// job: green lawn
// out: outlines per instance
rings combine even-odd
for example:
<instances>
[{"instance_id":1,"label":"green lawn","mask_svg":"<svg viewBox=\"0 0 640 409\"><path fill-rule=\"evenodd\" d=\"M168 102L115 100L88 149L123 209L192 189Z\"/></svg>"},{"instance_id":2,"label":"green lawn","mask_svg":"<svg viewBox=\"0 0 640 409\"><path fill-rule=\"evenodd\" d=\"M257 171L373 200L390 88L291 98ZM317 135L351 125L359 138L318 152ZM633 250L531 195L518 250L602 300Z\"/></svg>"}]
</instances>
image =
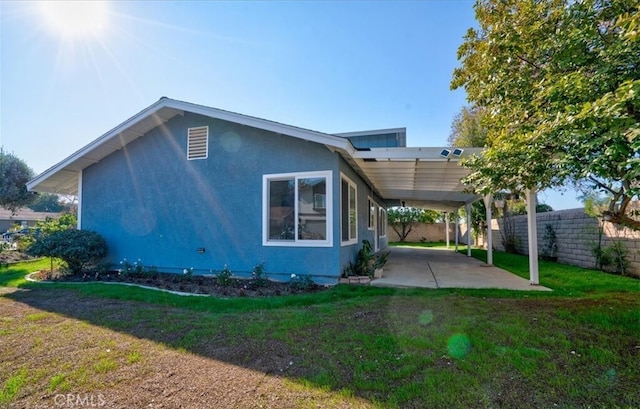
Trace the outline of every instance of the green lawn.
<instances>
[{"instance_id":1,"label":"green lawn","mask_svg":"<svg viewBox=\"0 0 640 409\"><path fill-rule=\"evenodd\" d=\"M219 299L180 296L134 288L98 284L76 285L26 283L22 277L28 272L48 265L46 261L16 265L0 271L0 285L31 290L4 294L5 301L26 303L39 310L20 322L1 313L6 326L0 330L0 346L24 337L23 328L29 328L29 338L43 337L50 348L69 341L58 335L46 317L52 313L71 320L68 325L90 325L95 331L115 331L163 344L171 351L227 361L238 366L261 370L255 362L276 352L294 363L281 375L287 378L286 393L310 393L318 390L332 393L332 399L295 405L299 407L341 407L364 403L365 407L512 407L527 408L640 407L640 281L548 262L540 262L541 284L555 289L552 293L497 290L427 289L406 290L348 286L339 286L319 294L259 299ZM44 367L41 357L13 357L10 371L0 363L0 403L33 404L48 390L91 390L117 368L141 361L153 371L153 360L145 354L145 349L135 343L122 353L120 361L110 361L98 354L82 363L64 362ZM528 278L527 257L495 252L494 264ZM213 344L242 351L232 356L220 356ZM51 303L55 299L76 299L88 308L71 307L68 302ZM473 255L482 259L484 252L473 249ZM90 378L73 375L79 371Z\"/></svg>"}]
</instances>

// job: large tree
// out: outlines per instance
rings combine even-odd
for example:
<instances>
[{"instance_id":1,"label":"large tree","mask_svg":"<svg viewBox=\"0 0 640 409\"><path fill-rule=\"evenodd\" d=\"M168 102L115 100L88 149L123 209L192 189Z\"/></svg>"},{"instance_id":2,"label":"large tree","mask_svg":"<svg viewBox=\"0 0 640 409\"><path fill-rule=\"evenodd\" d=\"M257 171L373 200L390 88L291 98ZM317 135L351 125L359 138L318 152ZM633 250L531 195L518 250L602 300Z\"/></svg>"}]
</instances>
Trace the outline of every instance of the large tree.
<instances>
[{"instance_id":1,"label":"large tree","mask_svg":"<svg viewBox=\"0 0 640 409\"><path fill-rule=\"evenodd\" d=\"M14 213L18 209L31 203L34 198L33 194L27 191L26 184L33 176L33 172L26 163L14 155L6 152L0 147L0 206Z\"/></svg>"},{"instance_id":2,"label":"large tree","mask_svg":"<svg viewBox=\"0 0 640 409\"><path fill-rule=\"evenodd\" d=\"M486 110L481 107L469 108L471 107L463 107L459 113L454 116L451 127L451 132L448 139L449 146L462 147L484 147L486 143L488 130L484 123L487 117Z\"/></svg>"},{"instance_id":3,"label":"large tree","mask_svg":"<svg viewBox=\"0 0 640 409\"><path fill-rule=\"evenodd\" d=\"M32 210L36 212L60 212L65 209L65 205L61 201L59 196L54 194L45 193L43 194L39 194L35 197L33 201L28 207Z\"/></svg>"},{"instance_id":4,"label":"large tree","mask_svg":"<svg viewBox=\"0 0 640 409\"><path fill-rule=\"evenodd\" d=\"M479 28L469 30L458 52L461 67L454 71L452 88L464 87L470 102L487 110L487 148L483 156L474 158L466 163L474 170L466 180L481 192L554 187L572 181L608 192L612 198L605 212L613 222L640 230L640 224L628 210L628 204L640 191L640 9L636 0L477 0L475 8Z\"/></svg>"}]
</instances>

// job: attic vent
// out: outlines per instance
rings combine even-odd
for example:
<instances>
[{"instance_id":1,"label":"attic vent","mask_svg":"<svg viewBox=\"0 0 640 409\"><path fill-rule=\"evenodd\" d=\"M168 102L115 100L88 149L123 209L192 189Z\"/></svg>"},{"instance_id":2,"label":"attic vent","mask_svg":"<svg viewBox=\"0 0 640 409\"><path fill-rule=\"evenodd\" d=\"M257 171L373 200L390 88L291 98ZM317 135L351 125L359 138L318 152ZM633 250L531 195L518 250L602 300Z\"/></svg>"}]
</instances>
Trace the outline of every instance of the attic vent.
<instances>
[{"instance_id":1,"label":"attic vent","mask_svg":"<svg viewBox=\"0 0 640 409\"><path fill-rule=\"evenodd\" d=\"M188 141L187 152L188 160L201 159L206 159L208 156L208 126L201 126L203 127L189 128L188 131Z\"/></svg>"}]
</instances>

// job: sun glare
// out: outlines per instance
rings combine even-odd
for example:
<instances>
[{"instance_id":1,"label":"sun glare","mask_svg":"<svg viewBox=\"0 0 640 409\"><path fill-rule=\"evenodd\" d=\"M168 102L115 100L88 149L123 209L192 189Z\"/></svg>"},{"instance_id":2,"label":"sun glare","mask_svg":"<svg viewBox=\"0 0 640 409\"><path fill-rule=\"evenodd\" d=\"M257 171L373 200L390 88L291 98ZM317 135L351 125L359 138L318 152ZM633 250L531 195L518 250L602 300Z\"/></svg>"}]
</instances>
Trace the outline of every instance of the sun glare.
<instances>
[{"instance_id":1,"label":"sun glare","mask_svg":"<svg viewBox=\"0 0 640 409\"><path fill-rule=\"evenodd\" d=\"M39 11L48 29L54 34L69 40L78 39L85 39L88 37L96 37L100 35L102 31L106 29L109 15L108 10L108 3L105 1L43 1L38 3Z\"/></svg>"}]
</instances>

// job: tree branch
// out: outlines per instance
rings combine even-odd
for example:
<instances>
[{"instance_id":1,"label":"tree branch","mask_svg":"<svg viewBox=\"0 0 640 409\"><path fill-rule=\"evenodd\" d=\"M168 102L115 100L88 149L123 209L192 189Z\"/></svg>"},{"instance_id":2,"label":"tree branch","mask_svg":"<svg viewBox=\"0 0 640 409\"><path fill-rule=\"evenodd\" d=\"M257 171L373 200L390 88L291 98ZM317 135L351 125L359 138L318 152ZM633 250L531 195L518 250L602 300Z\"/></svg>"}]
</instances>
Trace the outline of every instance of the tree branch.
<instances>
[{"instance_id":1,"label":"tree branch","mask_svg":"<svg viewBox=\"0 0 640 409\"><path fill-rule=\"evenodd\" d=\"M516 54L516 57L522 61L534 67L539 70L542 70L542 67L526 58L523 56Z\"/></svg>"},{"instance_id":2,"label":"tree branch","mask_svg":"<svg viewBox=\"0 0 640 409\"><path fill-rule=\"evenodd\" d=\"M605 190L606 190L614 196L620 193L620 192L615 191L611 188L593 177L594 176L588 176L588 179L594 183L597 186Z\"/></svg>"}]
</instances>

